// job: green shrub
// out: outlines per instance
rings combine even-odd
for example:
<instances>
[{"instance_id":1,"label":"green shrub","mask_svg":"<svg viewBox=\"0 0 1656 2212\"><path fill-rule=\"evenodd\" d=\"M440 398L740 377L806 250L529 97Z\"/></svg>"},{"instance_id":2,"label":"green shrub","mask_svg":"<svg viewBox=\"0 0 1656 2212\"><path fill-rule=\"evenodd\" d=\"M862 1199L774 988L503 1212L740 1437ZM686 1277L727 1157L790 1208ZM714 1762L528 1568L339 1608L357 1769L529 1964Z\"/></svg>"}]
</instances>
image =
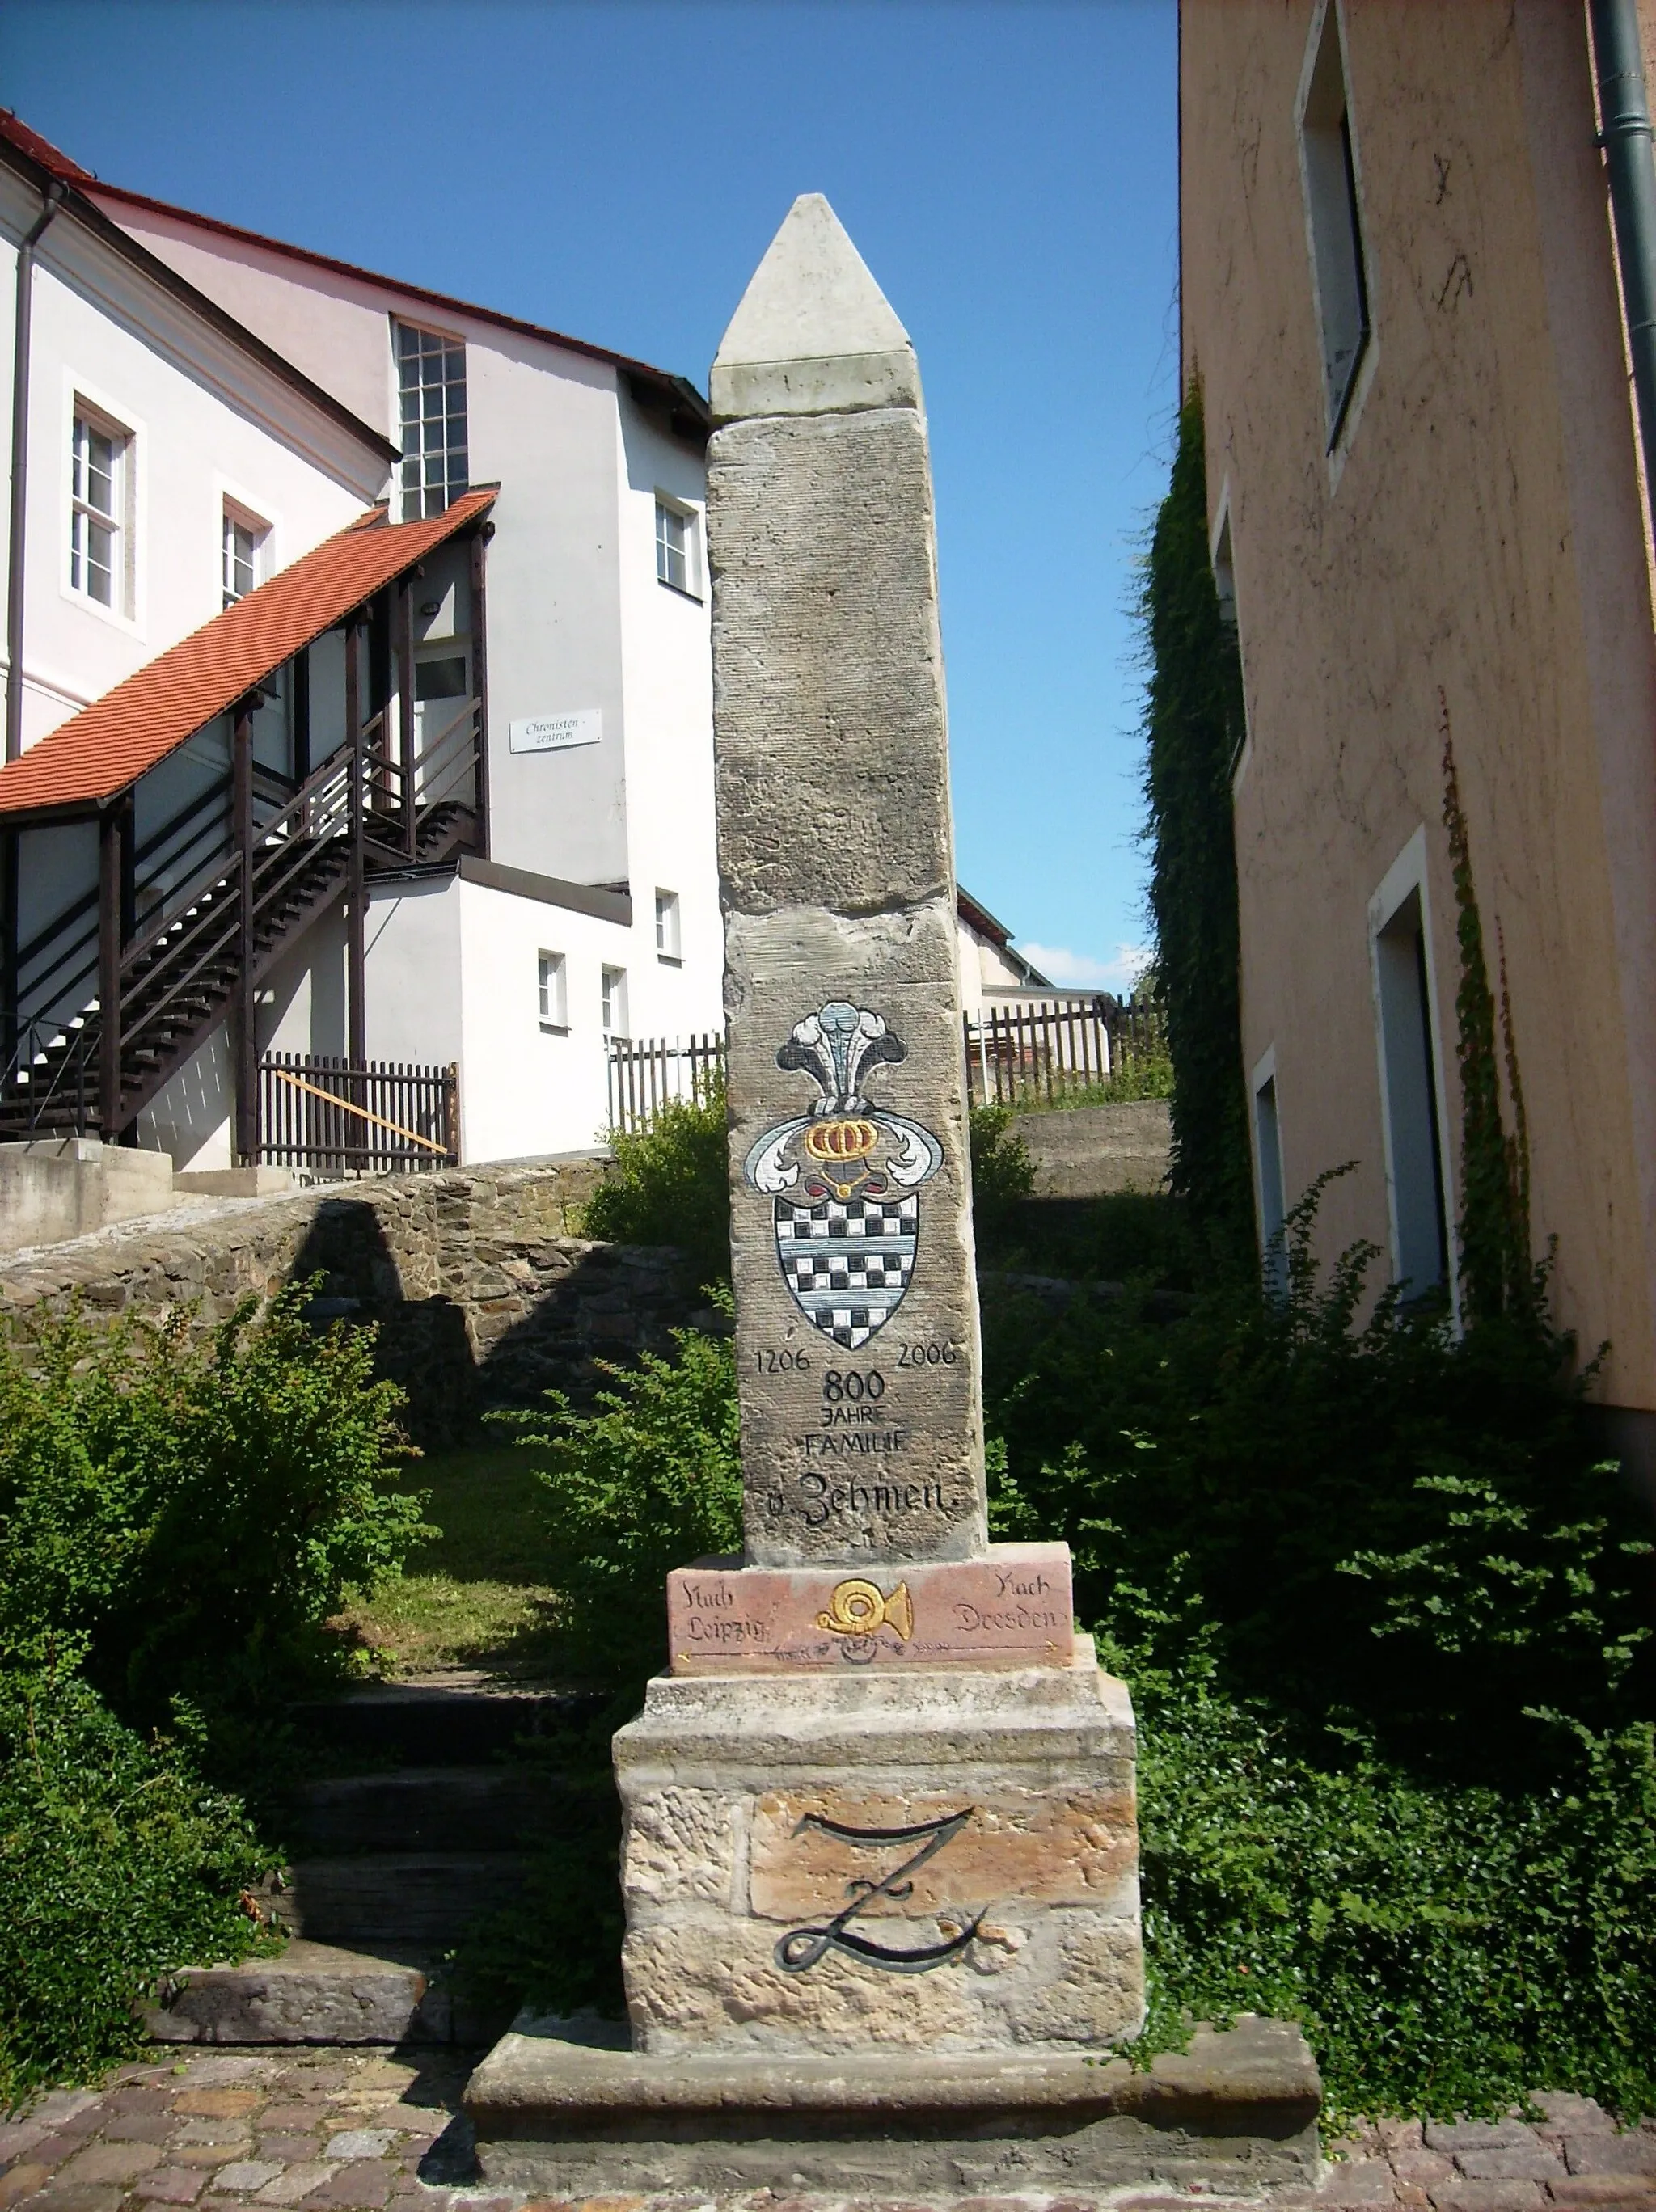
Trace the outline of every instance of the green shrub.
<instances>
[{"instance_id":1,"label":"green shrub","mask_svg":"<svg viewBox=\"0 0 1656 2212\"><path fill-rule=\"evenodd\" d=\"M566 1665L577 1677L612 1688L619 1718L629 1718L642 1701L644 1682L667 1662L665 1584L668 1572L699 1556L740 1551L743 1541L734 1350L729 1339L685 1329L673 1332L679 1352L672 1361L645 1353L632 1370L607 1369L615 1387L599 1394L595 1412L574 1413L562 1394L548 1391L546 1408L494 1415L538 1455L549 1495L546 1578L558 1593L555 1625ZM716 1294L727 1314L733 1310L728 1290Z\"/></svg>"},{"instance_id":2,"label":"green shrub","mask_svg":"<svg viewBox=\"0 0 1656 2212\"><path fill-rule=\"evenodd\" d=\"M322 1625L348 1589L395 1569L423 1530L419 1500L392 1486L387 1460L400 1455L395 1386L373 1382L371 1334L341 1326L320 1334L301 1318L309 1288L295 1285L275 1300L256 1329L252 1300L204 1342L191 1339L181 1316L162 1323L126 1319L94 1331L76 1316L0 1336L0 1663L34 1666L83 1643L85 1673L125 1719L149 1726L176 1717L181 1704L210 1717L266 1710L326 1662Z\"/></svg>"},{"instance_id":3,"label":"green shrub","mask_svg":"<svg viewBox=\"0 0 1656 2212\"><path fill-rule=\"evenodd\" d=\"M1005 1237L1020 1202L1031 1195L1034 1184L1034 1166L1026 1146L1014 1127L1014 1109L1004 1105L972 1106L969 1117L974 1229L980 1243L990 1248Z\"/></svg>"},{"instance_id":4,"label":"green shrub","mask_svg":"<svg viewBox=\"0 0 1656 2212\"><path fill-rule=\"evenodd\" d=\"M1303 2021L1322 2070L1328 2123L1360 2112L1496 2113L1537 2087L1575 2090L1629 2116L1656 2109L1656 1766L1648 1723L1598 1736L1562 1729L1536 1734L1532 1787L1501 1791L1468 1784L1424 1784L1357 1740L1338 1758L1306 1756L1279 1726L1223 1692L1198 1638L1170 1671L1128 1648L1110 1654L1132 1682L1141 1731L1140 1798L1143 1904L1151 2002L1146 2051L1179 2042L1184 2022L1253 2010Z\"/></svg>"},{"instance_id":5,"label":"green shrub","mask_svg":"<svg viewBox=\"0 0 1656 2212\"><path fill-rule=\"evenodd\" d=\"M237 1959L260 1944L259 1929L239 1899L268 1865L239 1807L199 1784L178 1758L149 1749L112 1716L83 1679L63 1667L31 1673L0 1671L0 2113L42 2085L81 2079L136 2050L138 2039L134 2006L169 1969L205 1960Z\"/></svg>"},{"instance_id":6,"label":"green shrub","mask_svg":"<svg viewBox=\"0 0 1656 2212\"><path fill-rule=\"evenodd\" d=\"M730 1274L728 1149L726 1094L722 1079L715 1078L695 1100L665 1102L642 1131L610 1133L615 1169L585 1204L581 1224L582 1234L618 1243L675 1247L685 1254L701 1282L728 1281Z\"/></svg>"},{"instance_id":7,"label":"green shrub","mask_svg":"<svg viewBox=\"0 0 1656 2212\"><path fill-rule=\"evenodd\" d=\"M1318 1727L1348 1711L1401 1758L1495 1781L1526 1771L1537 1732L1524 1709L1556 1705L1596 1729L1622 1726L1648 1710L1632 1677L1647 1635L1637 1588L1645 1540L1611 1465L1602 1462L1567 1338L1497 1322L1455 1337L1434 1317L1385 1293L1358 1327L1369 1253L1358 1247L1321 1279L1312 1251L1314 1193L1290 1224L1287 1294L1279 1303L1233 1281L1209 1285L1172 1321L1142 1291L1103 1307L1075 1302L1059 1317L1029 1300L1002 1310L987 1348L989 1425L1007 1439L1008 1480L1002 1519L1072 1541L1081 1607L1098 1617L1119 1575L1160 1593L1183 1577L1221 1633L1227 1686Z\"/></svg>"}]
</instances>

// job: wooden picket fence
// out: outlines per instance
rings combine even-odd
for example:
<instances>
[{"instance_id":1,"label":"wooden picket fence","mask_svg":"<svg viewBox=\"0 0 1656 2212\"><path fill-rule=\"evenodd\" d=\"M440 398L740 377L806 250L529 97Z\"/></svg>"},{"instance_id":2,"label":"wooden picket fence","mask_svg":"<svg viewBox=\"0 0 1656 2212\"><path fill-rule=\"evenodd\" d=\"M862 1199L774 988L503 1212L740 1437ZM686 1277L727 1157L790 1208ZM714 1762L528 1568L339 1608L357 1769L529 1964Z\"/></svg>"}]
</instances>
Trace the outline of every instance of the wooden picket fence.
<instances>
[{"instance_id":1,"label":"wooden picket fence","mask_svg":"<svg viewBox=\"0 0 1656 2212\"><path fill-rule=\"evenodd\" d=\"M980 1014L965 1016L965 1045L970 1103L1035 1109L1082 1097L1105 1083L1123 1057L1152 1057L1165 1052L1165 1026L1160 1005L1147 1000L1121 1000L1104 994L1034 998L987 1003Z\"/></svg>"},{"instance_id":2,"label":"wooden picket fence","mask_svg":"<svg viewBox=\"0 0 1656 2212\"><path fill-rule=\"evenodd\" d=\"M459 1165L458 1066L429 1066L382 1061L355 1066L342 1059L274 1053L262 1060L258 1067L259 1162L300 1168L320 1180L336 1180L356 1175L434 1170Z\"/></svg>"},{"instance_id":3,"label":"wooden picket fence","mask_svg":"<svg viewBox=\"0 0 1656 2212\"><path fill-rule=\"evenodd\" d=\"M608 1061L609 1116L612 1130L631 1133L646 1127L662 1104L669 1101L697 1101L706 1098L724 1077L725 1042L722 1034L709 1031L684 1040L611 1038Z\"/></svg>"},{"instance_id":4,"label":"wooden picket fence","mask_svg":"<svg viewBox=\"0 0 1656 2212\"><path fill-rule=\"evenodd\" d=\"M1104 994L1020 1000L988 1005L981 1014L964 1018L964 1042L970 1102L1034 1109L1080 1097L1106 1081L1125 1060L1160 1058L1166 1054L1165 1018L1160 1003L1143 997L1123 1001ZM630 1133L647 1127L662 1103L704 1098L724 1073L724 1039L719 1033L703 1033L686 1040L613 1038L608 1057L609 1115L612 1129Z\"/></svg>"}]
</instances>

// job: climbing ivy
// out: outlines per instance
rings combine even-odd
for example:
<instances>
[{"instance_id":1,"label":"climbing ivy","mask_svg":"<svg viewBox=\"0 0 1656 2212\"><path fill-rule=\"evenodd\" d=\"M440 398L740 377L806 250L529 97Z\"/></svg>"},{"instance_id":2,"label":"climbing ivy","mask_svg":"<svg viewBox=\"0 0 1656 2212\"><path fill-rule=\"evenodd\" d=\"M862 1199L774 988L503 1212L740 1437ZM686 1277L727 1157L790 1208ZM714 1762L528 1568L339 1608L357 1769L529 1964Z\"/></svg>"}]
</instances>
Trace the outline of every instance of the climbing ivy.
<instances>
[{"instance_id":1,"label":"climbing ivy","mask_svg":"<svg viewBox=\"0 0 1656 2212\"><path fill-rule=\"evenodd\" d=\"M1456 908L1458 967L1456 1051L1461 1091L1460 1284L1465 1317L1471 1325L1502 1319L1539 1325L1544 1314L1545 1267L1537 1268L1531 1258L1527 1128L1504 952L1497 927L1499 999L1490 983L1482 924L1474 884L1468 827L1460 797L1446 696L1440 686L1444 823L1447 836ZM1513 1125L1509 1133L1503 1115L1501 1085L1503 1063Z\"/></svg>"},{"instance_id":2,"label":"climbing ivy","mask_svg":"<svg viewBox=\"0 0 1656 2212\"><path fill-rule=\"evenodd\" d=\"M1229 769L1243 730L1241 673L1235 635L1221 612L1209 551L1202 402L1195 386L1181 410L1171 483L1152 534L1141 614L1149 659L1145 786L1152 864L1149 900L1172 1066L1172 1183L1217 1250L1252 1265L1252 1212L1239 1017L1239 934Z\"/></svg>"}]
</instances>

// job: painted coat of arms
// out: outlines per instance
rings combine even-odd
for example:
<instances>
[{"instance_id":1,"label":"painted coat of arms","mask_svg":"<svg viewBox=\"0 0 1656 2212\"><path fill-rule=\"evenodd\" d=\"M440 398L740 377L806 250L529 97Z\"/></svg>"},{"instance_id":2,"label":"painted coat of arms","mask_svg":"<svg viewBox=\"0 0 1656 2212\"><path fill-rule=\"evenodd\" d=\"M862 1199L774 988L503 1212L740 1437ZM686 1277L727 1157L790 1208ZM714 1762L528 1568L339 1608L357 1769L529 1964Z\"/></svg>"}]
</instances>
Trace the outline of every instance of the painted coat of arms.
<instances>
[{"instance_id":1,"label":"painted coat of arms","mask_svg":"<svg viewBox=\"0 0 1656 2212\"><path fill-rule=\"evenodd\" d=\"M864 1345L897 1310L912 1279L919 1232L920 1188L941 1166L942 1149L935 1136L914 1121L870 1103L863 1087L879 1066L906 1059L906 1048L878 1012L832 1000L797 1024L776 1056L778 1066L809 1074L821 1094L807 1114L769 1129L751 1149L744 1168L748 1184L774 1200L776 1243L782 1276L795 1303L815 1327L849 1350Z\"/></svg>"}]
</instances>

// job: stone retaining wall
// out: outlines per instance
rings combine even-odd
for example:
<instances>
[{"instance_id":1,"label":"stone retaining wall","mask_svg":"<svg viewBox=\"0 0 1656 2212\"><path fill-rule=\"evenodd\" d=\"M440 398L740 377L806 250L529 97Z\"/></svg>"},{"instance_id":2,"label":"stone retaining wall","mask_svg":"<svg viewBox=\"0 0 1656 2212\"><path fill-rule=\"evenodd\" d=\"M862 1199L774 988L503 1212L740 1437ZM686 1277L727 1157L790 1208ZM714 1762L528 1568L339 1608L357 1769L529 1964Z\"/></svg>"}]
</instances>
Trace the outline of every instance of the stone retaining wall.
<instances>
[{"instance_id":1,"label":"stone retaining wall","mask_svg":"<svg viewBox=\"0 0 1656 2212\"><path fill-rule=\"evenodd\" d=\"M668 1332L702 1304L676 1253L597 1243L570 1233L576 1209L604 1171L604 1161L587 1157L335 1185L275 1200L184 1200L161 1218L131 1223L0 1263L0 1316L22 1320L41 1310L60 1315L76 1295L88 1316L195 1304L204 1328L225 1317L247 1296L269 1297L289 1280L320 1275L314 1317L376 1322L381 1370L408 1391L407 1425L417 1442L437 1444L465 1434L486 1407L532 1402L549 1386L586 1395L598 1379L594 1362L669 1346Z\"/></svg>"},{"instance_id":2,"label":"stone retaining wall","mask_svg":"<svg viewBox=\"0 0 1656 2212\"><path fill-rule=\"evenodd\" d=\"M1038 1197L1081 1199L1126 1190L1153 1191L1160 1188L1168 1170L1171 1135L1167 1101L1151 1099L1088 1108L1018 1114L1013 1125L1029 1152L1036 1170L1035 1194Z\"/></svg>"}]
</instances>

